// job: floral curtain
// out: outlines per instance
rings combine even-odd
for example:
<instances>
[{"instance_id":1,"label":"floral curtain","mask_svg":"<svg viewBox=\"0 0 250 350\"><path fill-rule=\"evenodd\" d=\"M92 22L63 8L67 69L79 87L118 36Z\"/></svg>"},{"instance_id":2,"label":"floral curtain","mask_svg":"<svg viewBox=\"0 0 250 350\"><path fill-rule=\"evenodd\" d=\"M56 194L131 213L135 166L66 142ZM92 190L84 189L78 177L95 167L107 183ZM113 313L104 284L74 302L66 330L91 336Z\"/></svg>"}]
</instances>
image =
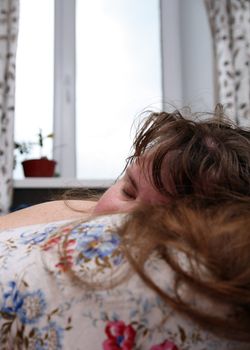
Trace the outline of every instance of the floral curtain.
<instances>
[{"instance_id":1,"label":"floral curtain","mask_svg":"<svg viewBox=\"0 0 250 350\"><path fill-rule=\"evenodd\" d=\"M15 82L15 63L17 40L18 27L19 9L19 0L0 0L0 215L7 212L11 204L13 185L12 175L13 171L13 148L14 118L14 104Z\"/></svg>"},{"instance_id":2,"label":"floral curtain","mask_svg":"<svg viewBox=\"0 0 250 350\"><path fill-rule=\"evenodd\" d=\"M250 126L250 0L205 0L208 15L212 32L214 49L215 61L216 98L218 102L222 103L224 109L228 116L234 120L239 126Z\"/></svg>"}]
</instances>

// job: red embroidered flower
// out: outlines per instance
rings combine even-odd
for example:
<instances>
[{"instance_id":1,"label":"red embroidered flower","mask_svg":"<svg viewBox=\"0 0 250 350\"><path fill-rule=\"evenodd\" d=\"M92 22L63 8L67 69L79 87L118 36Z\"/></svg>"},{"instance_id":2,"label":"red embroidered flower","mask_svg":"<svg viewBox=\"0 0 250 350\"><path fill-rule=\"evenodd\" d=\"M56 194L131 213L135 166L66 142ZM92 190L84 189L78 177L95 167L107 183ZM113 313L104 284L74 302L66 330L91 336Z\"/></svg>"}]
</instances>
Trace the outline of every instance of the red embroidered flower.
<instances>
[{"instance_id":1,"label":"red embroidered flower","mask_svg":"<svg viewBox=\"0 0 250 350\"><path fill-rule=\"evenodd\" d=\"M46 241L42 247L42 249L46 251L50 249L56 245L58 245L58 244L60 241L60 237L58 236L50 238L47 242Z\"/></svg>"},{"instance_id":2,"label":"red embroidered flower","mask_svg":"<svg viewBox=\"0 0 250 350\"><path fill-rule=\"evenodd\" d=\"M179 350L179 348L172 342L168 340L167 340L162 343L157 345L152 346L150 350Z\"/></svg>"},{"instance_id":3,"label":"red embroidered flower","mask_svg":"<svg viewBox=\"0 0 250 350\"><path fill-rule=\"evenodd\" d=\"M73 265L73 257L74 249L68 248L73 245L75 245L76 241L75 239L71 239L64 242L63 243L64 255L60 257L60 259L58 263L56 265L61 271L65 272L69 270Z\"/></svg>"},{"instance_id":4,"label":"red embroidered flower","mask_svg":"<svg viewBox=\"0 0 250 350\"><path fill-rule=\"evenodd\" d=\"M127 325L122 321L115 321L111 322L108 322L108 323L105 329L105 332L108 338L108 339L103 342L103 349L106 350L120 350L118 349L127 350L132 350L134 343L136 333L132 326L131 325Z\"/></svg>"},{"instance_id":5,"label":"red embroidered flower","mask_svg":"<svg viewBox=\"0 0 250 350\"><path fill-rule=\"evenodd\" d=\"M63 272L67 272L73 265L73 257L69 255L67 255L65 256L60 258L59 262L55 265L60 270Z\"/></svg>"},{"instance_id":6,"label":"red embroidered flower","mask_svg":"<svg viewBox=\"0 0 250 350\"><path fill-rule=\"evenodd\" d=\"M59 261L55 266L64 272L68 271L73 265L73 256L74 250L72 246L76 245L76 240L74 239L66 239L62 244L63 251L63 255L61 256L60 257ZM64 236L63 235L59 235L49 239L43 246L42 249L46 251L49 250L55 246L58 247L61 242L64 238ZM68 232L70 228L66 228L62 231L64 232Z\"/></svg>"}]
</instances>

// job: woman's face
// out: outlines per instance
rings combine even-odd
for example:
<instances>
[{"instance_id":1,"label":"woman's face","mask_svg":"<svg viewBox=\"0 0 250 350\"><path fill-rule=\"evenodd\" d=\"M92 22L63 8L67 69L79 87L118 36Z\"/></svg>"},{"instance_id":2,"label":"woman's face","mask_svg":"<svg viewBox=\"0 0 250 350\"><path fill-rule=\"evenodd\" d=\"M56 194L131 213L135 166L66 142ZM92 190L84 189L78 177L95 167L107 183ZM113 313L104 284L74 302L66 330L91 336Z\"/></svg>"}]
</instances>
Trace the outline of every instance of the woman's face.
<instances>
[{"instance_id":1,"label":"woman's face","mask_svg":"<svg viewBox=\"0 0 250 350\"><path fill-rule=\"evenodd\" d=\"M137 204L141 203L158 204L163 204L167 202L167 198L163 195L158 192L153 186L148 178L149 176L146 171L144 172L138 162L136 162L128 167L123 177L107 190L100 199L97 204L94 210L95 214L110 213L123 212L129 211L134 208Z\"/></svg>"}]
</instances>

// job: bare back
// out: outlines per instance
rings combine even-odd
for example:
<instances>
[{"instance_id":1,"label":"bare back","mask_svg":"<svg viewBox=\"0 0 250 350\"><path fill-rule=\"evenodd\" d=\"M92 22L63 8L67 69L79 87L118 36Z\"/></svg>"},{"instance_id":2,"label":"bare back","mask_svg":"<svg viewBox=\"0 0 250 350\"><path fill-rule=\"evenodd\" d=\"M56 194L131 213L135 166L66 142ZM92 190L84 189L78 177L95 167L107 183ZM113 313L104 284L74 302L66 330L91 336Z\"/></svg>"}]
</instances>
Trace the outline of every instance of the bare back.
<instances>
[{"instance_id":1,"label":"bare back","mask_svg":"<svg viewBox=\"0 0 250 350\"><path fill-rule=\"evenodd\" d=\"M69 200L66 202L62 200L47 202L29 207L9 214L4 216L0 217L0 230L26 226L63 220L71 220L83 218L84 219L88 219L92 213L93 210L97 202L81 200Z\"/></svg>"}]
</instances>

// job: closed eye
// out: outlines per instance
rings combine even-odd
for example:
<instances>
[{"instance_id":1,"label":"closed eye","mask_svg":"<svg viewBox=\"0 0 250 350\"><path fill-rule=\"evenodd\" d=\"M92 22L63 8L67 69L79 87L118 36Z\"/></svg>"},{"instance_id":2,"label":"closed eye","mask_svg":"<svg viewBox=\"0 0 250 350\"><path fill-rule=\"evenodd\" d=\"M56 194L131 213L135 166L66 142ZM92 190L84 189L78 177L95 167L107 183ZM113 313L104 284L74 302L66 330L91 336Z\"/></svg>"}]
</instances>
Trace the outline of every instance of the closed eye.
<instances>
[{"instance_id":1,"label":"closed eye","mask_svg":"<svg viewBox=\"0 0 250 350\"><path fill-rule=\"evenodd\" d=\"M136 199L136 194L132 191L125 188L122 188L121 191L123 196L130 200L132 200Z\"/></svg>"},{"instance_id":2,"label":"closed eye","mask_svg":"<svg viewBox=\"0 0 250 350\"><path fill-rule=\"evenodd\" d=\"M125 199L130 200L136 200L138 195L138 188L137 183L131 171L131 169L132 168L128 167L124 176L121 188L121 193Z\"/></svg>"},{"instance_id":3,"label":"closed eye","mask_svg":"<svg viewBox=\"0 0 250 350\"><path fill-rule=\"evenodd\" d=\"M130 173L129 168L128 168L123 179L122 185L121 188L121 192L124 197L129 200L134 200L137 198L137 194L138 190L136 183Z\"/></svg>"}]
</instances>

